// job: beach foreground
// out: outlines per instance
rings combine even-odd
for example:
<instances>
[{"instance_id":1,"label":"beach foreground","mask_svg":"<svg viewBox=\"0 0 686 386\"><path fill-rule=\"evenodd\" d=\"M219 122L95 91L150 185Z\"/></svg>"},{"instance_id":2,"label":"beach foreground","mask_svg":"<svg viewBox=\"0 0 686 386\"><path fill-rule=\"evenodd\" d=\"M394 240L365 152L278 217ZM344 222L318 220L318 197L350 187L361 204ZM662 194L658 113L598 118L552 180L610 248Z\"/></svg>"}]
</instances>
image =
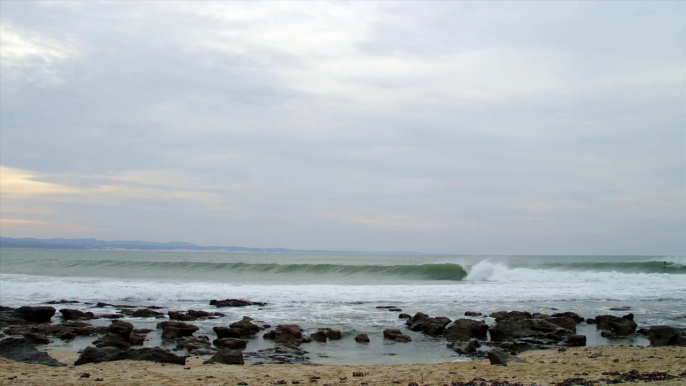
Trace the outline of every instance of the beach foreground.
<instances>
[{"instance_id":1,"label":"beach foreground","mask_svg":"<svg viewBox=\"0 0 686 386\"><path fill-rule=\"evenodd\" d=\"M646 380L636 382L624 380L633 384L667 385L686 385L686 347L613 347L605 346L572 348L561 352L554 350L525 352L519 356L527 363L511 363L507 366L493 366L487 360L429 364L407 365L352 365L330 366L290 365L256 365L233 366L216 364L212 365L202 365L204 358L192 357L187 360L186 365L166 365L157 363L124 361L72 366L79 354L68 351L51 351L50 355L70 366L66 367L52 367L20 363L0 358L0 385L84 385L96 383L106 385L168 385L191 384L214 385L265 385L288 384L351 385L410 385L414 381L418 385L450 385L482 378L489 386L499 380L501 385L514 385L520 383L524 385L583 385L580 379L570 382L573 377L591 380L621 378L619 374L636 371L644 375L656 372L666 372L678 378L667 380L659 380L660 374L654 374Z\"/></svg>"}]
</instances>

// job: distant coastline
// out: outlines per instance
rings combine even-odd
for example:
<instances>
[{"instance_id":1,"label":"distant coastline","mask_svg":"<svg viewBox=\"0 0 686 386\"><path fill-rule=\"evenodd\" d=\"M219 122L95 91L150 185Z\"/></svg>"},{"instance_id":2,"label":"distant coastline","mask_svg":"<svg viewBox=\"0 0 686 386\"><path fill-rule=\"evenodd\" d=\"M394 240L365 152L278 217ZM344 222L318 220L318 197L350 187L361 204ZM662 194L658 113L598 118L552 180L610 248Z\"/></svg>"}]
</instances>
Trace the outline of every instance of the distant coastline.
<instances>
[{"instance_id":1,"label":"distant coastline","mask_svg":"<svg viewBox=\"0 0 686 386\"><path fill-rule=\"evenodd\" d=\"M101 250L144 251L168 251L191 252L225 252L248 253L275 253L288 254L292 253L303 254L371 254L386 255L390 254L397 255L424 255L424 253L411 251L378 252L358 251L305 250L299 250L283 248L269 248L226 246L201 246L196 244L183 242L169 242L165 243L141 241L137 240L129 241L120 240L114 241L109 241L94 239L75 239L53 238L49 239L0 237L0 248L45 249Z\"/></svg>"}]
</instances>

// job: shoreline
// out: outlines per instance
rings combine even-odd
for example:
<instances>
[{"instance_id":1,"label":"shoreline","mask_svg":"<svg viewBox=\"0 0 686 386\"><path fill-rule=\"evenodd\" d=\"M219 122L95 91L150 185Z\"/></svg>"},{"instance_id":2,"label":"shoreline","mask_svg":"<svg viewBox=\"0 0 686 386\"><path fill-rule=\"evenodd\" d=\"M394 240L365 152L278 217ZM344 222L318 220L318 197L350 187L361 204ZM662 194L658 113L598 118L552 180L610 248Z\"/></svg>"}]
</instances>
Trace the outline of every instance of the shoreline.
<instances>
[{"instance_id":1,"label":"shoreline","mask_svg":"<svg viewBox=\"0 0 686 386\"><path fill-rule=\"evenodd\" d=\"M488 386L497 381L504 385L547 385L559 383L571 378L592 380L617 378L624 374L636 371L644 376L656 372L665 372L677 378L669 380L658 380L659 374L634 384L669 385L682 385L686 383L686 347L656 347L604 346L571 348L564 350L527 351L518 356L526 363L510 363L506 366L490 365L488 360L407 365L223 365L219 364L203 365L204 357L189 357L185 365L177 365L128 361L110 362L72 366L79 354L73 351L57 350L47 352L54 358L66 363L69 367L52 367L20 363L0 358L0 384L25 385L59 384L64 385L87 385L96 381L100 384L119 385L174 385L188 383L208 385L271 385L280 384L363 385L371 386L392 385L456 385L478 378L483 379Z\"/></svg>"}]
</instances>

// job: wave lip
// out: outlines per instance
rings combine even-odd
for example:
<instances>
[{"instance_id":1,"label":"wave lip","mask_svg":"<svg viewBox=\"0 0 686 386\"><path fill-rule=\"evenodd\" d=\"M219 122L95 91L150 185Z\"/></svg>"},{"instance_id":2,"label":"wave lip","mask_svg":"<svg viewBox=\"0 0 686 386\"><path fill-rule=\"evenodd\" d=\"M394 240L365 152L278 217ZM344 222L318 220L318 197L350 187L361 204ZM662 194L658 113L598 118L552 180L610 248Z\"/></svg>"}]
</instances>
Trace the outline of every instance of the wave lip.
<instances>
[{"instance_id":1,"label":"wave lip","mask_svg":"<svg viewBox=\"0 0 686 386\"><path fill-rule=\"evenodd\" d=\"M310 278L316 281L318 277L339 278L404 279L409 280L446 281L462 281L467 275L467 271L462 265L450 263L403 265L354 265L322 263L318 264L290 264L233 262L229 263L198 261L139 261L106 259L104 260L73 260L58 262L52 260L36 261L28 267L19 267L18 273L38 274L46 270L53 274L61 273L65 276L73 275L82 276L104 276L126 277L126 274L138 276L159 277L171 277L224 278L229 279L239 276L245 278L252 275L264 278L268 276L279 277L295 277Z\"/></svg>"}]
</instances>

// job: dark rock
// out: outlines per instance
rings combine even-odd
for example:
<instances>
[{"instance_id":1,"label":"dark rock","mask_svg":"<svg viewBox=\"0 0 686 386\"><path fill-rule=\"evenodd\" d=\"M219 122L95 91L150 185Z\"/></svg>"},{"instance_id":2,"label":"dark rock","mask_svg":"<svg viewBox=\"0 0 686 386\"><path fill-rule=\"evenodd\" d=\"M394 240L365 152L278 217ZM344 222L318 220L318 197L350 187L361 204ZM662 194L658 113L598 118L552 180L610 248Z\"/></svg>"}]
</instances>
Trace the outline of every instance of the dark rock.
<instances>
[{"instance_id":1,"label":"dark rock","mask_svg":"<svg viewBox=\"0 0 686 386\"><path fill-rule=\"evenodd\" d=\"M549 317L545 319L545 320L568 330L574 333L576 333L576 322L574 319L566 317Z\"/></svg>"},{"instance_id":2,"label":"dark rock","mask_svg":"<svg viewBox=\"0 0 686 386\"><path fill-rule=\"evenodd\" d=\"M597 322L595 318L588 318L590 319L586 319L586 323L590 325L595 324L597 324Z\"/></svg>"},{"instance_id":3,"label":"dark rock","mask_svg":"<svg viewBox=\"0 0 686 386\"><path fill-rule=\"evenodd\" d=\"M396 337L404 334L402 332L398 329L385 329L383 332L384 339L395 340Z\"/></svg>"},{"instance_id":4,"label":"dark rock","mask_svg":"<svg viewBox=\"0 0 686 386\"><path fill-rule=\"evenodd\" d=\"M361 343L369 343L370 341L370 340L367 334L359 334L354 338L356 342Z\"/></svg>"},{"instance_id":5,"label":"dark rock","mask_svg":"<svg viewBox=\"0 0 686 386\"><path fill-rule=\"evenodd\" d=\"M113 361L122 359L116 359L123 351L115 347L109 347L97 348L90 346L84 349L81 353L78 359L75 363L76 366L89 363L97 363Z\"/></svg>"},{"instance_id":6,"label":"dark rock","mask_svg":"<svg viewBox=\"0 0 686 386\"><path fill-rule=\"evenodd\" d=\"M230 324L229 327L239 330L242 338L251 338L256 334L264 328L254 323L252 323L252 319L246 316L244 316L242 320L235 322Z\"/></svg>"},{"instance_id":7,"label":"dark rock","mask_svg":"<svg viewBox=\"0 0 686 386\"><path fill-rule=\"evenodd\" d=\"M321 331L321 330L311 334L310 336L312 339L312 340L317 342L324 343L327 341L327 335L325 331Z\"/></svg>"},{"instance_id":8,"label":"dark rock","mask_svg":"<svg viewBox=\"0 0 686 386\"><path fill-rule=\"evenodd\" d=\"M278 325L275 330L271 331L263 336L266 339L273 339L277 343L282 344L288 346L294 347L299 345L305 341L302 336L302 330L299 325L291 324L289 325Z\"/></svg>"},{"instance_id":9,"label":"dark rock","mask_svg":"<svg viewBox=\"0 0 686 386\"><path fill-rule=\"evenodd\" d=\"M220 312L209 312L198 310L188 310L188 315L201 319L207 319L215 317L221 317L225 316L225 314Z\"/></svg>"},{"instance_id":10,"label":"dark rock","mask_svg":"<svg viewBox=\"0 0 686 386\"><path fill-rule=\"evenodd\" d=\"M198 319L197 317L177 311L169 311L168 313L169 319L173 320L182 321L194 321Z\"/></svg>"},{"instance_id":11,"label":"dark rock","mask_svg":"<svg viewBox=\"0 0 686 386\"><path fill-rule=\"evenodd\" d=\"M220 350L213 355L210 359L203 362L203 364L216 364L214 363L233 365L244 365L244 359L242 351L236 350Z\"/></svg>"},{"instance_id":12,"label":"dark rock","mask_svg":"<svg viewBox=\"0 0 686 386\"><path fill-rule=\"evenodd\" d=\"M399 319L410 319L411 317L412 316L406 313L402 313L400 314L399 315Z\"/></svg>"},{"instance_id":13,"label":"dark rock","mask_svg":"<svg viewBox=\"0 0 686 386\"><path fill-rule=\"evenodd\" d=\"M164 349L156 347L157 348L145 348L128 350L126 353L126 359L137 361L148 361L160 363L166 363L184 365L186 360L186 357L175 355Z\"/></svg>"},{"instance_id":14,"label":"dark rock","mask_svg":"<svg viewBox=\"0 0 686 386\"><path fill-rule=\"evenodd\" d=\"M133 333L138 334L145 335L153 331L155 331L154 330L146 328L143 328L139 329L135 329L134 328Z\"/></svg>"},{"instance_id":15,"label":"dark rock","mask_svg":"<svg viewBox=\"0 0 686 386\"><path fill-rule=\"evenodd\" d=\"M110 347L114 347L121 350L127 350L131 348L131 344L127 338L125 338L121 335L113 333L109 333L102 336L96 340L92 342L97 348Z\"/></svg>"},{"instance_id":16,"label":"dark rock","mask_svg":"<svg viewBox=\"0 0 686 386\"><path fill-rule=\"evenodd\" d=\"M225 338L219 339L213 341L213 345L221 349L239 350L246 349L247 343L245 340L232 338Z\"/></svg>"},{"instance_id":17,"label":"dark rock","mask_svg":"<svg viewBox=\"0 0 686 386\"><path fill-rule=\"evenodd\" d=\"M340 340L341 338L341 331L339 330L328 328L320 328L319 331L323 331L326 335L326 337L330 340Z\"/></svg>"},{"instance_id":18,"label":"dark rock","mask_svg":"<svg viewBox=\"0 0 686 386\"><path fill-rule=\"evenodd\" d=\"M517 318L532 319L533 317L530 312L518 311L513 311L509 312L505 311L500 311L489 314L491 315L488 315L496 319L496 322L506 319L513 318Z\"/></svg>"},{"instance_id":19,"label":"dark rock","mask_svg":"<svg viewBox=\"0 0 686 386\"><path fill-rule=\"evenodd\" d=\"M212 347L208 337L203 335L196 337L195 336L189 337L184 337L177 340L176 343L177 343L176 348L178 350L187 350L189 354L194 355L213 355L217 351Z\"/></svg>"},{"instance_id":20,"label":"dark rock","mask_svg":"<svg viewBox=\"0 0 686 386\"><path fill-rule=\"evenodd\" d=\"M473 338L483 340L487 340L488 327L483 320L478 320L480 321L469 319L459 319L454 322L445 328L443 333L446 338L451 341L467 341Z\"/></svg>"},{"instance_id":21,"label":"dark rock","mask_svg":"<svg viewBox=\"0 0 686 386\"><path fill-rule=\"evenodd\" d=\"M547 319L551 317L550 315L542 313L533 313L532 316L533 318L538 319Z\"/></svg>"},{"instance_id":22,"label":"dark rock","mask_svg":"<svg viewBox=\"0 0 686 386\"><path fill-rule=\"evenodd\" d=\"M131 323L118 320L115 320L111 322L110 326L107 327L107 331L114 334L121 335L124 339L128 340L130 335L133 331L135 327Z\"/></svg>"},{"instance_id":23,"label":"dark rock","mask_svg":"<svg viewBox=\"0 0 686 386\"><path fill-rule=\"evenodd\" d=\"M167 363L184 365L187 357L178 356L160 348L148 348L134 349L123 351L113 347L96 348L92 347L86 347L74 365L80 365L88 363L97 363L122 360L147 361L162 363Z\"/></svg>"},{"instance_id":24,"label":"dark rock","mask_svg":"<svg viewBox=\"0 0 686 386\"><path fill-rule=\"evenodd\" d=\"M565 346L575 347L586 346L587 341L587 337L584 335L569 335L564 338L564 340L560 343Z\"/></svg>"},{"instance_id":25,"label":"dark rock","mask_svg":"<svg viewBox=\"0 0 686 386\"><path fill-rule=\"evenodd\" d=\"M244 356L259 361L253 364L311 364L307 355L307 351L305 351L296 347L276 346L275 347L261 350L254 352L250 352L244 353Z\"/></svg>"},{"instance_id":26,"label":"dark rock","mask_svg":"<svg viewBox=\"0 0 686 386\"><path fill-rule=\"evenodd\" d=\"M138 309L134 311L126 310L122 310L121 313L132 317L147 318L163 318L166 316L162 313L148 308L141 308L143 309Z\"/></svg>"},{"instance_id":27,"label":"dark rock","mask_svg":"<svg viewBox=\"0 0 686 386\"><path fill-rule=\"evenodd\" d=\"M170 340L188 336L192 336L194 332L198 331L199 327L194 325L182 322L162 322L157 324L157 328L162 328L162 340Z\"/></svg>"},{"instance_id":28,"label":"dark rock","mask_svg":"<svg viewBox=\"0 0 686 386\"><path fill-rule=\"evenodd\" d=\"M21 338L10 337L0 341L0 357L22 363L39 364L50 366L66 366L66 365L52 358L46 353L38 351L34 346L25 339Z\"/></svg>"},{"instance_id":29,"label":"dark rock","mask_svg":"<svg viewBox=\"0 0 686 386\"><path fill-rule=\"evenodd\" d=\"M389 309L396 308L398 307L390 305L386 305L384 306L376 306L377 309Z\"/></svg>"},{"instance_id":30,"label":"dark rock","mask_svg":"<svg viewBox=\"0 0 686 386\"><path fill-rule=\"evenodd\" d=\"M397 336L393 340L396 342L402 343L406 343L412 341L412 338L408 335L403 335L405 334Z\"/></svg>"},{"instance_id":31,"label":"dark rock","mask_svg":"<svg viewBox=\"0 0 686 386\"><path fill-rule=\"evenodd\" d=\"M44 344L48 344L53 342L44 335L31 332L26 332L28 333L23 334L23 336L28 342L33 344L35 345Z\"/></svg>"},{"instance_id":32,"label":"dark rock","mask_svg":"<svg viewBox=\"0 0 686 386\"><path fill-rule=\"evenodd\" d=\"M409 329L413 331L421 331L422 328L425 322L429 319L429 315L419 312L412 317L406 321L406 324Z\"/></svg>"},{"instance_id":33,"label":"dark rock","mask_svg":"<svg viewBox=\"0 0 686 386\"><path fill-rule=\"evenodd\" d=\"M623 306L621 307L617 307L611 308L608 310L617 311L626 311L631 310L631 307L629 306Z\"/></svg>"},{"instance_id":34,"label":"dark rock","mask_svg":"<svg viewBox=\"0 0 686 386\"><path fill-rule=\"evenodd\" d=\"M626 319L632 321L634 320L634 314L632 313L628 313L630 314L627 314L621 317L624 319Z\"/></svg>"},{"instance_id":35,"label":"dark rock","mask_svg":"<svg viewBox=\"0 0 686 386\"><path fill-rule=\"evenodd\" d=\"M5 333L9 335L23 335L27 333L31 332L31 330L30 326L22 325L18 326L13 326L5 330Z\"/></svg>"},{"instance_id":36,"label":"dark rock","mask_svg":"<svg viewBox=\"0 0 686 386\"><path fill-rule=\"evenodd\" d=\"M651 346L657 347L662 346L686 346L686 330L664 325L660 325L658 326L651 326L649 330L649 339L651 343Z\"/></svg>"},{"instance_id":37,"label":"dark rock","mask_svg":"<svg viewBox=\"0 0 686 386\"><path fill-rule=\"evenodd\" d=\"M63 304L75 304L80 303L79 301L71 300L67 300L61 299L63 300L53 301L49 301L44 303L47 304L52 305Z\"/></svg>"},{"instance_id":38,"label":"dark rock","mask_svg":"<svg viewBox=\"0 0 686 386\"><path fill-rule=\"evenodd\" d=\"M227 299L223 300L211 300L209 304L215 306L219 308L226 307L241 307L257 305L258 306L265 306L267 303L257 302L253 302L240 299Z\"/></svg>"},{"instance_id":39,"label":"dark rock","mask_svg":"<svg viewBox=\"0 0 686 386\"><path fill-rule=\"evenodd\" d=\"M573 319L577 324L583 322L584 320L582 317L577 314L573 312L564 312L560 313L555 313L550 316L555 317L565 317Z\"/></svg>"},{"instance_id":40,"label":"dark rock","mask_svg":"<svg viewBox=\"0 0 686 386\"><path fill-rule=\"evenodd\" d=\"M483 314L480 312L471 311L467 311L463 314L466 316L480 316Z\"/></svg>"},{"instance_id":41,"label":"dark rock","mask_svg":"<svg viewBox=\"0 0 686 386\"><path fill-rule=\"evenodd\" d=\"M389 308L388 310L392 312L400 312L403 310L399 308Z\"/></svg>"},{"instance_id":42,"label":"dark rock","mask_svg":"<svg viewBox=\"0 0 686 386\"><path fill-rule=\"evenodd\" d=\"M67 341L72 340L76 338L76 334L75 334L71 332L65 332L55 336L64 341Z\"/></svg>"},{"instance_id":43,"label":"dark rock","mask_svg":"<svg viewBox=\"0 0 686 386\"><path fill-rule=\"evenodd\" d=\"M427 319L422 325L421 331L428 335L433 336L437 336L442 334L445 326L451 323L450 319L446 317L433 317Z\"/></svg>"},{"instance_id":44,"label":"dark rock","mask_svg":"<svg viewBox=\"0 0 686 386\"><path fill-rule=\"evenodd\" d=\"M242 334L242 331L236 328L217 326L218 327L213 327L213 329L217 335L218 339L229 338L241 338Z\"/></svg>"},{"instance_id":45,"label":"dark rock","mask_svg":"<svg viewBox=\"0 0 686 386\"><path fill-rule=\"evenodd\" d=\"M29 322L36 323L49 323L52 317L55 313L56 309L52 307L40 307L24 306L15 310L16 314L22 318Z\"/></svg>"},{"instance_id":46,"label":"dark rock","mask_svg":"<svg viewBox=\"0 0 686 386\"><path fill-rule=\"evenodd\" d=\"M120 319L124 317L126 315L118 314L103 314L99 315L100 318L113 319Z\"/></svg>"},{"instance_id":47,"label":"dark rock","mask_svg":"<svg viewBox=\"0 0 686 386\"><path fill-rule=\"evenodd\" d=\"M84 312L74 309L60 309L59 312L61 313L64 320L87 320L98 319L92 312Z\"/></svg>"},{"instance_id":48,"label":"dark rock","mask_svg":"<svg viewBox=\"0 0 686 386\"><path fill-rule=\"evenodd\" d=\"M143 345L146 339L144 336L135 334L130 334L129 339L131 345L135 346L139 346Z\"/></svg>"},{"instance_id":49,"label":"dark rock","mask_svg":"<svg viewBox=\"0 0 686 386\"><path fill-rule=\"evenodd\" d=\"M543 319L533 319L531 315L528 316L520 314L507 316L500 316L496 325L490 327L489 330L492 341L500 342L505 341L512 341L526 337L543 338L549 333L554 333L561 336L570 334L571 332L560 327Z\"/></svg>"},{"instance_id":50,"label":"dark rock","mask_svg":"<svg viewBox=\"0 0 686 386\"><path fill-rule=\"evenodd\" d=\"M517 357L506 352L498 349L493 350L488 352L487 355L491 365L498 365L507 366L507 363L514 361L517 362L525 362Z\"/></svg>"},{"instance_id":51,"label":"dark rock","mask_svg":"<svg viewBox=\"0 0 686 386\"><path fill-rule=\"evenodd\" d=\"M636 331L637 325L634 321L626 318L609 315L600 315L595 318L596 324L596 328L599 329L609 331L611 335L618 336L627 336L632 334Z\"/></svg>"},{"instance_id":52,"label":"dark rock","mask_svg":"<svg viewBox=\"0 0 686 386\"><path fill-rule=\"evenodd\" d=\"M475 339L471 339L467 341L460 341L452 343L448 346L456 352L461 355L466 355L470 356L476 354L477 350L482 345Z\"/></svg>"}]
</instances>

